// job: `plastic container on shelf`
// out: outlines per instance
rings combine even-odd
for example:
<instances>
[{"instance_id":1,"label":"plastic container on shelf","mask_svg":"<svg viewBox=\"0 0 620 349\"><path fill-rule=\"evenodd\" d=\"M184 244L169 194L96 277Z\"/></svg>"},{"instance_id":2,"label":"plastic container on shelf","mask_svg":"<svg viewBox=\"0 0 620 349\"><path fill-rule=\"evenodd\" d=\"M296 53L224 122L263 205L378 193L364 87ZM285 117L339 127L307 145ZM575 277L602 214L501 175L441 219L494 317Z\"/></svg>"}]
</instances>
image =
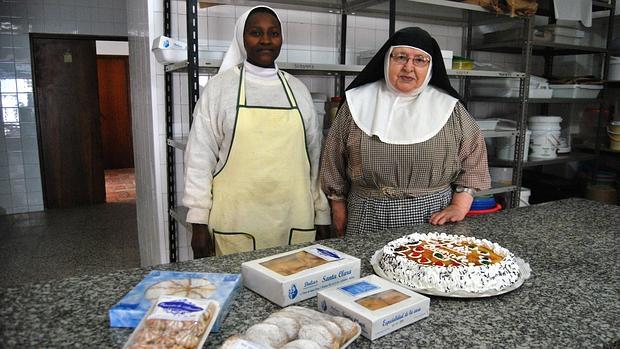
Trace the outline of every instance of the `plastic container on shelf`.
<instances>
[{"instance_id":1,"label":"plastic container on shelf","mask_svg":"<svg viewBox=\"0 0 620 349\"><path fill-rule=\"evenodd\" d=\"M565 127L561 129L560 134L559 142L557 152L558 154L562 154L569 153L571 150L571 145L572 137L570 133L570 129L569 127Z\"/></svg>"},{"instance_id":2,"label":"plastic container on shelf","mask_svg":"<svg viewBox=\"0 0 620 349\"><path fill-rule=\"evenodd\" d=\"M538 26L533 29L533 40L537 42L549 42L572 45L585 46L602 46L601 38L597 37L596 33L582 27L578 28L555 24ZM508 29L483 34L483 42L488 43L502 42L525 39L521 28L516 27Z\"/></svg>"},{"instance_id":3,"label":"plastic container on shelf","mask_svg":"<svg viewBox=\"0 0 620 349\"><path fill-rule=\"evenodd\" d=\"M510 137L496 138L495 145L496 155L498 159L502 160L513 161L515 152L515 136ZM528 129L525 134L524 145L523 158L523 162L528 160L530 137L531 138L532 131Z\"/></svg>"},{"instance_id":4,"label":"plastic container on shelf","mask_svg":"<svg viewBox=\"0 0 620 349\"><path fill-rule=\"evenodd\" d=\"M531 195L531 190L527 188L521 186L519 207L522 207L529 206L529 199Z\"/></svg>"},{"instance_id":5,"label":"plastic container on shelf","mask_svg":"<svg viewBox=\"0 0 620 349\"><path fill-rule=\"evenodd\" d=\"M492 182L507 185L512 185L513 169L510 167L489 167L489 170Z\"/></svg>"},{"instance_id":6,"label":"plastic container on shelf","mask_svg":"<svg viewBox=\"0 0 620 349\"><path fill-rule=\"evenodd\" d=\"M616 204L617 200L616 179L617 177L615 173L604 171L597 171L594 176L592 183L588 184L586 191L586 198L597 201L610 204Z\"/></svg>"},{"instance_id":7,"label":"plastic container on shelf","mask_svg":"<svg viewBox=\"0 0 620 349\"><path fill-rule=\"evenodd\" d=\"M609 138L610 142L610 149L616 151L620 151L620 132L616 132L612 131L612 127L612 123L617 123L617 124L613 126L614 130L618 128L620 128L620 122L614 121L607 127L607 134Z\"/></svg>"},{"instance_id":8,"label":"plastic container on shelf","mask_svg":"<svg viewBox=\"0 0 620 349\"><path fill-rule=\"evenodd\" d=\"M472 80L471 87L472 95L477 96L514 98L519 96L520 83L520 79L515 78L503 79L482 79ZM550 89L547 79L534 76L530 76L529 94L529 98L540 98L545 99L553 97L553 90Z\"/></svg>"},{"instance_id":9,"label":"plastic container on shelf","mask_svg":"<svg viewBox=\"0 0 620 349\"><path fill-rule=\"evenodd\" d=\"M170 64L180 62L187 60L187 43L164 36L160 36L155 38L152 45L152 52L154 53L155 57L160 64Z\"/></svg>"},{"instance_id":10,"label":"plastic container on shelf","mask_svg":"<svg viewBox=\"0 0 620 349\"><path fill-rule=\"evenodd\" d=\"M451 68L455 70L472 70L474 67L474 60L466 57L457 56L453 56Z\"/></svg>"},{"instance_id":11,"label":"plastic container on shelf","mask_svg":"<svg viewBox=\"0 0 620 349\"><path fill-rule=\"evenodd\" d=\"M602 85L573 84L572 84L552 84L548 86L552 89L554 98L596 98L601 90L604 89Z\"/></svg>"},{"instance_id":12,"label":"plastic container on shelf","mask_svg":"<svg viewBox=\"0 0 620 349\"><path fill-rule=\"evenodd\" d=\"M499 119L495 118L490 118L488 119L475 119L476 123L477 123L481 130L495 130L499 122Z\"/></svg>"},{"instance_id":13,"label":"plastic container on shelf","mask_svg":"<svg viewBox=\"0 0 620 349\"><path fill-rule=\"evenodd\" d=\"M484 214L488 214L497 212L501 210L502 208L501 204L497 203L496 204L493 208L480 210L471 210L465 215L470 217L472 216L475 216Z\"/></svg>"},{"instance_id":14,"label":"plastic container on shelf","mask_svg":"<svg viewBox=\"0 0 620 349\"><path fill-rule=\"evenodd\" d=\"M528 128L532 131L530 143L530 160L537 160L552 159L557 157L557 150L560 143L561 125L562 117L556 116L533 116L528 119Z\"/></svg>"},{"instance_id":15,"label":"plastic container on shelf","mask_svg":"<svg viewBox=\"0 0 620 349\"><path fill-rule=\"evenodd\" d=\"M452 69L454 54L452 50L441 50L441 52L443 60L445 67L447 70Z\"/></svg>"},{"instance_id":16,"label":"plastic container on shelf","mask_svg":"<svg viewBox=\"0 0 620 349\"><path fill-rule=\"evenodd\" d=\"M613 81L620 81L620 57L616 56L611 56L609 62L609 69L608 80Z\"/></svg>"},{"instance_id":17,"label":"plastic container on shelf","mask_svg":"<svg viewBox=\"0 0 620 349\"><path fill-rule=\"evenodd\" d=\"M497 203L493 196L491 195L486 195L482 196L476 196L473 201L470 210L483 210L490 209L495 207Z\"/></svg>"}]
</instances>

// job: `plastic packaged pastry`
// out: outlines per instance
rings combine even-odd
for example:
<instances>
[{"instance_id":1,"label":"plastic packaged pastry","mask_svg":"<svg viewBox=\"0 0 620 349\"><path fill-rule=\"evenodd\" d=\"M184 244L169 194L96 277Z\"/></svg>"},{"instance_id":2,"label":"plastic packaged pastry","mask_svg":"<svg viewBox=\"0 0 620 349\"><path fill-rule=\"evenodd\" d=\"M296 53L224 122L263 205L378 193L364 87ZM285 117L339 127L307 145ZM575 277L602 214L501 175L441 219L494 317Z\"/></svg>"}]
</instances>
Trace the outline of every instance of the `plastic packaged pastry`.
<instances>
[{"instance_id":1,"label":"plastic packaged pastry","mask_svg":"<svg viewBox=\"0 0 620 349\"><path fill-rule=\"evenodd\" d=\"M229 337L223 345L222 349L236 349L247 348L258 349L271 348L294 349L340 349L345 348L355 340L361 334L361 329L358 324L346 318L322 313L312 309L296 306L290 306L272 314L265 320L248 328L243 334Z\"/></svg>"},{"instance_id":2,"label":"plastic packaged pastry","mask_svg":"<svg viewBox=\"0 0 620 349\"><path fill-rule=\"evenodd\" d=\"M148 312L126 342L123 349L167 348L190 349L202 348L220 310L219 304L212 300L201 300L170 296L161 296Z\"/></svg>"},{"instance_id":3,"label":"plastic packaged pastry","mask_svg":"<svg viewBox=\"0 0 620 349\"><path fill-rule=\"evenodd\" d=\"M110 327L136 327L155 301L162 295L181 297L199 300L204 300L208 299L217 301L220 307L220 311L211 332L217 332L226 316L235 297L241 288L242 284L241 274L213 273L187 272L156 270L150 272L132 289L109 310Z\"/></svg>"}]
</instances>

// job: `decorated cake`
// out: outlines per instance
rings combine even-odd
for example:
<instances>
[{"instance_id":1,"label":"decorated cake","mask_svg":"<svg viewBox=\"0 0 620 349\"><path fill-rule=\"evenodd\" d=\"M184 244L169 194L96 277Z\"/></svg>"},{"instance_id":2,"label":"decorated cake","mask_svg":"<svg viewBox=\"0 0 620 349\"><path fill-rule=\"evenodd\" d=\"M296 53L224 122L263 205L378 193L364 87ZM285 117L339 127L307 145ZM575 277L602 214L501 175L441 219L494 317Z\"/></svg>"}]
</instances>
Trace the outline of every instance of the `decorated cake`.
<instances>
[{"instance_id":1,"label":"decorated cake","mask_svg":"<svg viewBox=\"0 0 620 349\"><path fill-rule=\"evenodd\" d=\"M509 287L519 281L520 275L520 269L515 257L510 251L491 241L464 236L450 235L443 233L414 233L389 242L383 249L383 253L378 263L383 272L391 279L409 287L420 290L432 290L436 292L448 294L459 291L470 293L481 293L489 291L500 291Z\"/></svg>"}]
</instances>

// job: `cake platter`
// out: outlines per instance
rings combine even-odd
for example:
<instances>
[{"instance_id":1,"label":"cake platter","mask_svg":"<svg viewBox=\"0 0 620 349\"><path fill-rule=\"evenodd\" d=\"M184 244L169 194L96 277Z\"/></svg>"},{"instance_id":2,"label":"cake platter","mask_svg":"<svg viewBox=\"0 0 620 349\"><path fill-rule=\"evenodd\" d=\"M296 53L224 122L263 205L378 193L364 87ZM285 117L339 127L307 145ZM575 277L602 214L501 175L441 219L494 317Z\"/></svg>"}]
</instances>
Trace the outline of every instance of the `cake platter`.
<instances>
[{"instance_id":1,"label":"cake platter","mask_svg":"<svg viewBox=\"0 0 620 349\"><path fill-rule=\"evenodd\" d=\"M419 293L426 295L459 298L482 298L495 296L507 293L517 289L523 284L525 280L529 278L531 274L531 270L528 263L521 259L522 258L515 257L517 263L520 269L520 274L518 280L508 287L498 290L491 290L483 292L472 292L459 290L450 292L445 292L432 288L427 288L423 289L419 288L415 288L402 284L386 275L379 264L379 262L383 254L383 249L378 249L369 260L376 274L381 277L392 282L397 283L402 286Z\"/></svg>"}]
</instances>

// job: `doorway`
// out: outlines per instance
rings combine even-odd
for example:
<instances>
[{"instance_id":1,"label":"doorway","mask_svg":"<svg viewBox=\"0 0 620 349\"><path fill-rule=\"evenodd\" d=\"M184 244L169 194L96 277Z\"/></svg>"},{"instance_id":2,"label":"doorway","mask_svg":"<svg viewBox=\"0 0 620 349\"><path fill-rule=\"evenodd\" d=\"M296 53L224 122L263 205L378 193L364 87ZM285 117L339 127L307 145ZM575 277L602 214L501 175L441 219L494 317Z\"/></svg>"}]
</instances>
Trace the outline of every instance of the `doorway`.
<instances>
[{"instance_id":1,"label":"doorway","mask_svg":"<svg viewBox=\"0 0 620 349\"><path fill-rule=\"evenodd\" d=\"M77 35L31 34L31 40L40 160L45 208L62 208L97 204L106 202L106 188L104 171L108 168L128 168L133 170L133 157L127 56L97 56L96 40L127 41L127 38L117 38Z\"/></svg>"},{"instance_id":2,"label":"doorway","mask_svg":"<svg viewBox=\"0 0 620 349\"><path fill-rule=\"evenodd\" d=\"M103 156L103 163L105 174L106 203L135 202L135 178L132 135L131 110L130 106L128 56L113 55L103 52L97 56L99 101L100 109Z\"/></svg>"}]
</instances>

